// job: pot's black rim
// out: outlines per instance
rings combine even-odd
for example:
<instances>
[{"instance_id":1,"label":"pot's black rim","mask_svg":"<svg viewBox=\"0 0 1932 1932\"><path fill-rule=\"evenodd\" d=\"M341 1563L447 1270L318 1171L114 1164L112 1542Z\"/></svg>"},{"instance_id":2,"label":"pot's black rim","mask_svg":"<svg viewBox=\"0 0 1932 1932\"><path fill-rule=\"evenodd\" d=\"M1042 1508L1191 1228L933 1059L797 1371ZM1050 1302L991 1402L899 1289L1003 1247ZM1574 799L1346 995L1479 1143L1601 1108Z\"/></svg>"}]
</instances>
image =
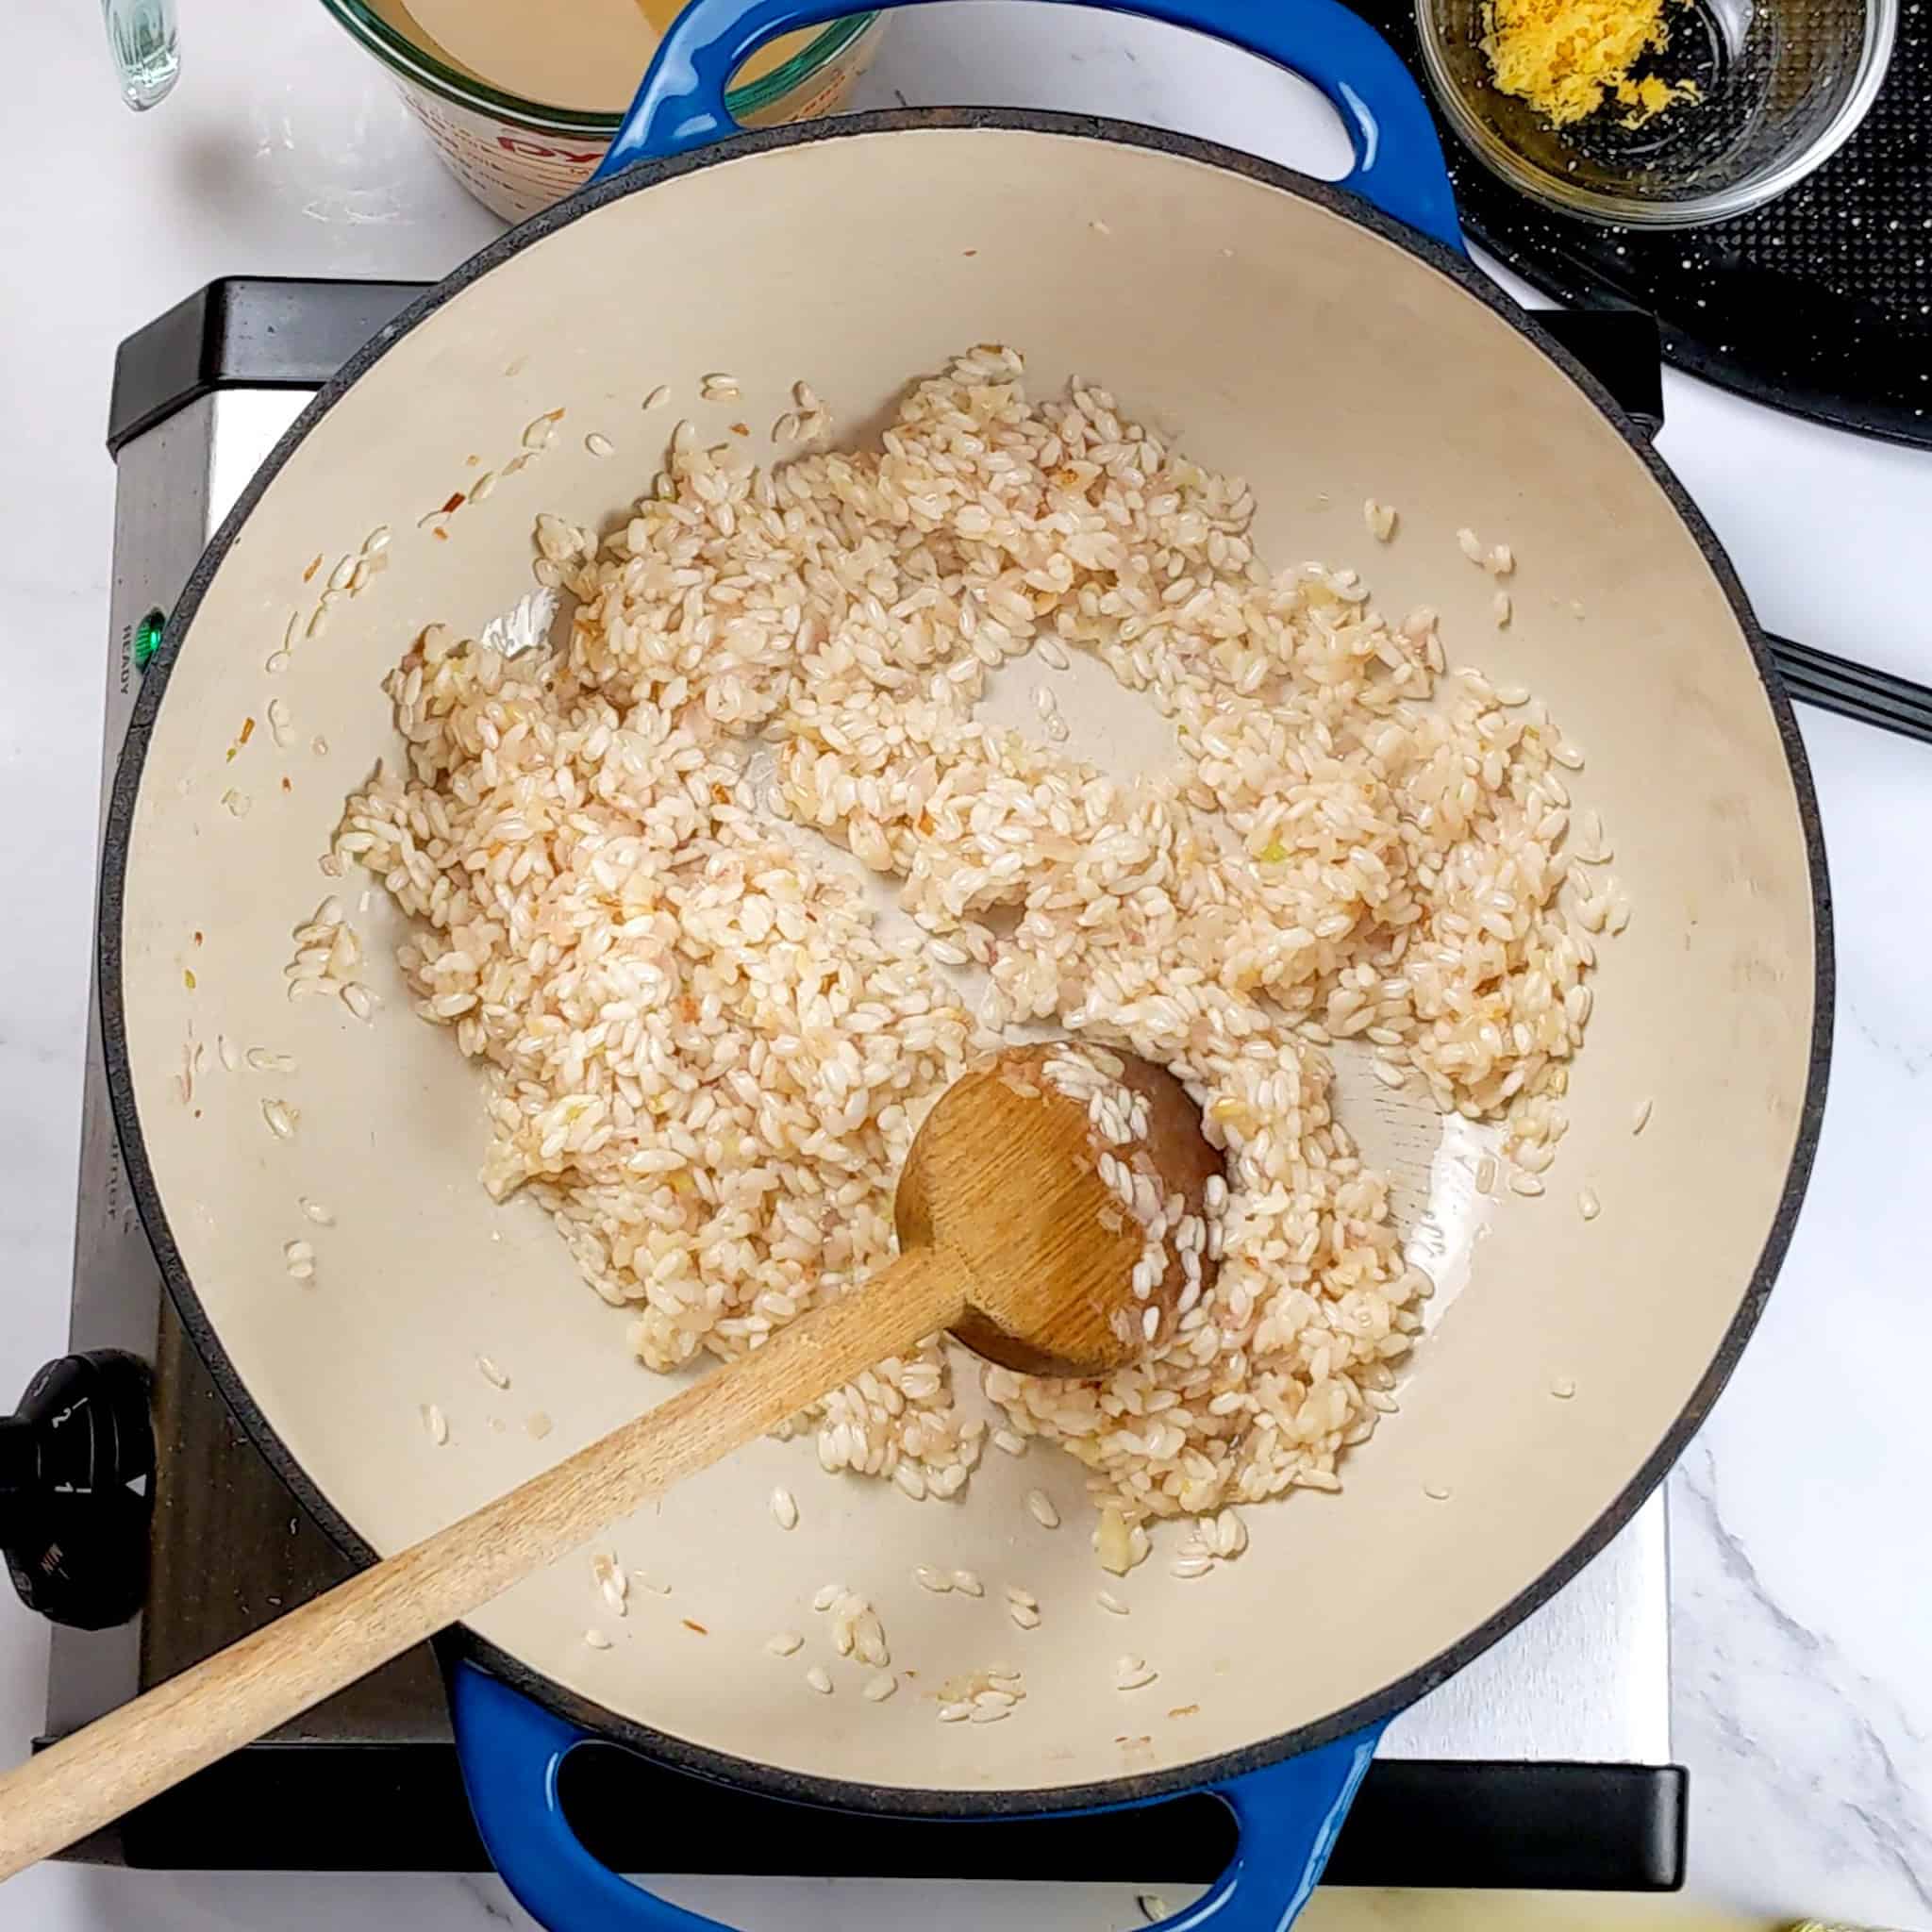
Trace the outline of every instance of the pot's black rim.
<instances>
[{"instance_id":1,"label":"pot's black rim","mask_svg":"<svg viewBox=\"0 0 1932 1932\"><path fill-rule=\"evenodd\" d=\"M1722 1391L1759 1317L1792 1234L1823 1126L1835 983L1830 899L1822 827L1807 758L1789 703L1735 572L1712 531L1638 428L1591 375L1470 262L1332 186L1206 141L1104 118L1035 110L970 108L884 110L751 132L690 156L641 164L534 217L477 254L385 328L315 394L249 484L197 563L143 680L116 774L104 841L99 913L102 1018L109 1091L132 1191L170 1291L214 1379L259 1451L343 1552L365 1565L376 1557L291 1457L237 1374L197 1296L175 1241L142 1140L127 1057L122 937L125 869L142 772L159 706L199 602L264 490L311 428L390 347L457 294L520 250L611 202L703 168L820 141L941 128L1008 130L1112 142L1161 152L1241 175L1350 219L1426 263L1514 328L1570 378L1611 423L1682 519L1724 592L1753 658L1784 746L1809 859L1815 922L1814 1009L1806 1095L1779 1205L1737 1312L1686 1407L1636 1474L1575 1542L1532 1584L1457 1643L1347 1709L1250 1746L1172 1768L1069 1788L949 1790L878 1786L788 1772L658 1732L581 1698L467 1629L453 1647L574 1723L691 1774L790 1800L884 1815L995 1818L1135 1803L1225 1782L1385 1719L1439 1686L1556 1593L1621 1530L1678 1458Z\"/></svg>"}]
</instances>

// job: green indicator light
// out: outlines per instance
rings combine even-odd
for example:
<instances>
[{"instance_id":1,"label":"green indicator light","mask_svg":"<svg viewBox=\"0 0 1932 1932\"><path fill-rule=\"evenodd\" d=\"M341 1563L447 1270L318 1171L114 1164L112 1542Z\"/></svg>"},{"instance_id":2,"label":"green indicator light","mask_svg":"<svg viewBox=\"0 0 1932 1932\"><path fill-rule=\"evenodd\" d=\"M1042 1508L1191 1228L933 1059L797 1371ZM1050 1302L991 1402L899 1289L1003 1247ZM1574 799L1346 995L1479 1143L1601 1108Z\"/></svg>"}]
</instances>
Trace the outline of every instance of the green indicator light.
<instances>
[{"instance_id":1,"label":"green indicator light","mask_svg":"<svg viewBox=\"0 0 1932 1932\"><path fill-rule=\"evenodd\" d=\"M152 609L142 619L136 628L133 642L133 661L137 672L144 672L162 641L166 616L160 609Z\"/></svg>"}]
</instances>

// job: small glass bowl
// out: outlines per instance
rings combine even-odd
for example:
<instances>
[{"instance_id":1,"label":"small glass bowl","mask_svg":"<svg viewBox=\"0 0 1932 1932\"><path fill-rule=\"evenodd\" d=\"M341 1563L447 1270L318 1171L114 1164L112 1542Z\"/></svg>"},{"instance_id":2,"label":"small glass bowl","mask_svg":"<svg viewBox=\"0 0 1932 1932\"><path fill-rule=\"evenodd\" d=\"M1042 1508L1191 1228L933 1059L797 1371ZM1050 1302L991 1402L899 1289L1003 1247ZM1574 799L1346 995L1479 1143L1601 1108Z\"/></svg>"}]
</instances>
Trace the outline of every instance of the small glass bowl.
<instances>
[{"instance_id":1,"label":"small glass bowl","mask_svg":"<svg viewBox=\"0 0 1932 1932\"><path fill-rule=\"evenodd\" d=\"M1581 121L1553 128L1524 101L1496 91L1483 47L1484 0L1417 0L1419 37L1433 92L1446 117L1468 146L1501 178L1551 207L1609 224L1653 228L1692 225L1730 218L1783 193L1824 162L1861 123L1885 75L1897 25L1898 0L1664 0L1670 45L1638 72L1698 83L1701 99L1673 105L1639 127L1627 128L1614 100Z\"/></svg>"}]
</instances>

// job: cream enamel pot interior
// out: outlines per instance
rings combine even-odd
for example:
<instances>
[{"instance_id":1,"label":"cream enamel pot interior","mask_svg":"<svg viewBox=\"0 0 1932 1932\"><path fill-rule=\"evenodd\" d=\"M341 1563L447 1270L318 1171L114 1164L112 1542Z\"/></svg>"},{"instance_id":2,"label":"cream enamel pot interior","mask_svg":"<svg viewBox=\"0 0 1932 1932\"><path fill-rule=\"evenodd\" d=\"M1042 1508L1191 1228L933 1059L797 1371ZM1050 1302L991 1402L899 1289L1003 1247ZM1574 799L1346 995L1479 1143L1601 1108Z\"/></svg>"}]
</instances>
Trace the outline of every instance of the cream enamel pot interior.
<instances>
[{"instance_id":1,"label":"cream enamel pot interior","mask_svg":"<svg viewBox=\"0 0 1932 1932\"><path fill-rule=\"evenodd\" d=\"M291 931L336 884L317 871L345 794L397 746L380 680L426 623L475 630L529 589L535 512L603 520L647 484L672 417L638 408L658 382L691 400L705 371L735 371L745 400L694 409L702 427L772 424L800 375L859 434L907 378L980 339L1021 345L1038 390L1091 374L1204 460L1253 481L1262 554L1361 568L1384 608L1437 604L1452 656L1533 686L1589 755L1572 791L1608 824L1635 917L1605 957L1560 1158L1541 1201L1474 1191L1480 1132L1403 1107L1346 1072L1345 1119L1402 1175L1406 1212L1441 1288L1395 1415L1346 1466L1344 1491L1250 1508L1251 1549L1206 1580L1174 1581L1160 1553L1124 1580L1130 1625L1099 1608L1078 1466L1051 1453L987 1457L961 1506L912 1505L889 1485L823 1476L808 1440L760 1443L599 1541L675 1593L637 1592L608 1651L584 1642L598 1602L586 1560L563 1563L491 1606L460 1641L500 1681L459 1671L459 1719L503 1770L474 1788L491 1844L526 1903L549 1923L677 1924L563 1842L514 1843L517 1793L546 1804L548 1764L583 1724L747 1789L868 1810L969 1817L1149 1799L1191 1787L1303 1777L1320 1810L1353 1787L1374 1725L1496 1639L1604 1544L1659 1478L1716 1394L1767 1291L1801 1195L1823 1101L1831 962L1822 847L1803 753L1734 579L1707 529L1603 392L1456 254L1344 192L1208 145L1133 127L1035 113L912 111L749 135L636 167L506 236L387 331L305 410L208 550L143 688L112 803L103 908L107 1033L119 1124L148 1229L192 1330L254 1438L348 1550L391 1554L660 1394L536 1207L484 1196L478 1090L445 1034L418 1021L389 954L403 934L379 890L358 918L386 1005L366 1028L335 1001L284 999ZM1312 74L1352 114L1359 189L1455 239L1427 116L1387 48L1327 0L1194 13L1161 0L1141 10L1216 30ZM765 1638L814 1625L810 1598L830 1578L874 1597L900 1664L930 1683L1005 1657L1026 1671L1024 1722L940 1725L927 1695L813 1697ZM666 41L618 159L718 136L723 75L750 43L834 9L766 0L748 16L707 0ZM1159 723L1095 674L1068 706L1093 753L1121 767L1159 752ZM317 606L329 563L391 525L390 568L270 676L263 663ZM558 408L566 434L435 536L421 520L519 450L525 424ZM1457 555L1458 525L1513 543L1516 622L1495 627L1491 580ZM1285 1924L1252 1857L1217 1925ZM216 1037L294 1056L284 1076L222 1069ZM1130 1702L1111 1689L1112 1657L1127 1648L1158 1664L1159 1686ZM917 1564L981 1572L984 1600L922 1591ZM1398 540L1373 544L1358 511L1369 495L1400 506ZM1040 1595L1041 1628L1016 1632L1001 1597L1007 1580ZM290 1280L283 1243L309 1234L323 1253L313 1284ZM1047 1532L1021 1506L1035 1484L1054 1494L1066 1526ZM777 1530L766 1503L777 1482L799 1497L798 1528ZM292 1140L264 1127L269 1098L300 1108ZM208 1049L189 1105L178 1083L191 1041ZM259 724L272 695L288 705L288 748ZM328 1203L335 1225L307 1228L298 1197ZM641 1831L638 1863L675 1863Z\"/></svg>"}]
</instances>

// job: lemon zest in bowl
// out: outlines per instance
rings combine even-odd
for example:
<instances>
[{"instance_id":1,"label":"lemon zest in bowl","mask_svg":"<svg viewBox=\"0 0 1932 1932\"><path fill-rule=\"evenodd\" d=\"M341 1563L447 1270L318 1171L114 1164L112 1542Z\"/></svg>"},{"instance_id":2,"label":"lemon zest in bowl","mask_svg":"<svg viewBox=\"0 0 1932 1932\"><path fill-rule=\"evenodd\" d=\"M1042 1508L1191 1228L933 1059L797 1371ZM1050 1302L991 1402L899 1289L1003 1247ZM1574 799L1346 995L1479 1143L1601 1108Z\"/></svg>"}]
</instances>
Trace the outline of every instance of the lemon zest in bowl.
<instances>
[{"instance_id":1,"label":"lemon zest in bowl","mask_svg":"<svg viewBox=\"0 0 1932 1932\"><path fill-rule=\"evenodd\" d=\"M1553 126L1565 126L1596 112L1609 95L1629 111L1622 120L1625 127L1638 127L1674 103L1701 98L1695 81L1670 82L1654 75L1633 80L1630 70L1646 53L1662 51L1670 41L1661 0L1484 0L1482 46L1499 92L1523 99Z\"/></svg>"}]
</instances>

